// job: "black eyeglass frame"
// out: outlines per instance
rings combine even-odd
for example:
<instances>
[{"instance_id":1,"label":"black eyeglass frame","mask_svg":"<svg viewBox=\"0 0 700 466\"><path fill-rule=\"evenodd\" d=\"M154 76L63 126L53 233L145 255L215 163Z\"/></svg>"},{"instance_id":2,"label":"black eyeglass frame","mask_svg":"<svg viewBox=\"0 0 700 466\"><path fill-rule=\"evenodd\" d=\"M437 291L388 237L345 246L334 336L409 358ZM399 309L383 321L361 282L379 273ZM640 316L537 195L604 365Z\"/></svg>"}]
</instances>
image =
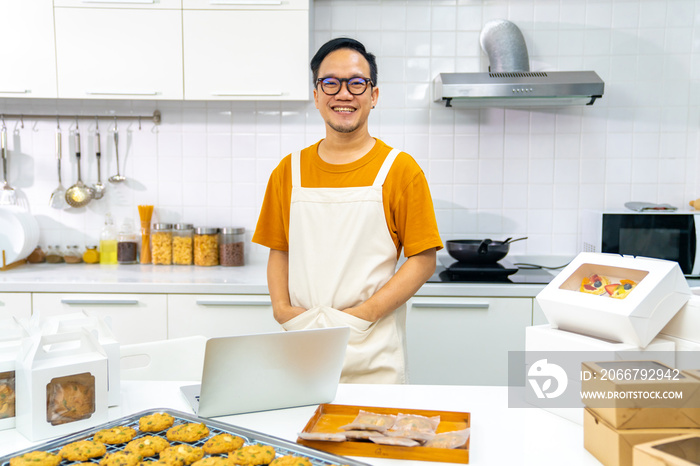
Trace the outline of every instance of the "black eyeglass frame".
<instances>
[{"instance_id":1,"label":"black eyeglass frame","mask_svg":"<svg viewBox=\"0 0 700 466\"><path fill-rule=\"evenodd\" d=\"M321 89L326 95L333 96L338 94L342 89L343 84L344 82L349 93L356 96L364 94L369 87L374 87L373 81L369 78L365 78L361 76L356 76L349 78L338 78L330 76L326 76L328 77L317 78L316 85L321 85ZM333 79L339 81L339 85L338 90L334 93L329 93L324 90L322 82L327 79ZM358 93L355 93L350 89L349 82L355 79L359 79L365 81L366 85L362 92Z\"/></svg>"}]
</instances>

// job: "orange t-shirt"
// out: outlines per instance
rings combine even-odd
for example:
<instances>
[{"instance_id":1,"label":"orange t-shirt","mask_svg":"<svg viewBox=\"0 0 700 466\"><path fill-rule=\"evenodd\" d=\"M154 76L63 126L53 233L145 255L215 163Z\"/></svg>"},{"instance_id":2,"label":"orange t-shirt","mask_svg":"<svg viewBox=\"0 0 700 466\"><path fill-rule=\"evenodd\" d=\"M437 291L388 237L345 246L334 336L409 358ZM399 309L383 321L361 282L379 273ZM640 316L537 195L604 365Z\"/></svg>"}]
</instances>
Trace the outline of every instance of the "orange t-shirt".
<instances>
[{"instance_id":1,"label":"orange t-shirt","mask_svg":"<svg viewBox=\"0 0 700 466\"><path fill-rule=\"evenodd\" d=\"M382 189L384 210L388 228L397 250L397 258L403 248L405 257L409 257L432 248L442 249L442 245L437 226L434 209L427 181L420 167L410 155L401 152L392 164ZM301 151L301 182L303 187L348 187L371 186L381 166L392 149L378 138L374 147L363 157L349 164L329 164L318 156L318 146L321 141ZM283 159L271 174L255 232L252 241L272 249L288 251L290 209L292 185L291 178L291 154Z\"/></svg>"}]
</instances>

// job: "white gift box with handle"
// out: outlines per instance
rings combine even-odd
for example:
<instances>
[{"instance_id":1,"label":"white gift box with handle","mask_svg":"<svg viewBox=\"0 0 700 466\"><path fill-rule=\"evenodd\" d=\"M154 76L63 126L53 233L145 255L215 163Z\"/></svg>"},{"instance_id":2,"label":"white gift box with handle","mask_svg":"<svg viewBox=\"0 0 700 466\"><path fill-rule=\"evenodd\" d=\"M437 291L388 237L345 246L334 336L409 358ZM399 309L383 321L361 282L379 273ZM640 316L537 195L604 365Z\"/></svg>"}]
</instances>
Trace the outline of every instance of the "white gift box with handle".
<instances>
[{"instance_id":1,"label":"white gift box with handle","mask_svg":"<svg viewBox=\"0 0 700 466\"><path fill-rule=\"evenodd\" d=\"M554 278L536 297L549 323L557 328L595 337L630 344L644 348L652 341L691 297L691 291L677 262L657 259L622 256L614 254L590 253L581 253ZM605 295L595 295L580 291L584 279L595 274L608 278L610 283L618 283L622 280L631 280L637 283L624 298L618 299Z\"/></svg>"},{"instance_id":2,"label":"white gift box with handle","mask_svg":"<svg viewBox=\"0 0 700 466\"><path fill-rule=\"evenodd\" d=\"M16 430L32 441L69 434L108 422L107 389L107 355L94 336L85 329L74 332L45 335L35 334L24 340L17 362L16 375L16 411Z\"/></svg>"},{"instance_id":3,"label":"white gift box with handle","mask_svg":"<svg viewBox=\"0 0 700 466\"><path fill-rule=\"evenodd\" d=\"M27 330L14 316L4 318L0 318L0 430L14 428L16 412L15 405L15 398L16 389L15 382L16 360L21 347L22 342L28 335Z\"/></svg>"}]
</instances>

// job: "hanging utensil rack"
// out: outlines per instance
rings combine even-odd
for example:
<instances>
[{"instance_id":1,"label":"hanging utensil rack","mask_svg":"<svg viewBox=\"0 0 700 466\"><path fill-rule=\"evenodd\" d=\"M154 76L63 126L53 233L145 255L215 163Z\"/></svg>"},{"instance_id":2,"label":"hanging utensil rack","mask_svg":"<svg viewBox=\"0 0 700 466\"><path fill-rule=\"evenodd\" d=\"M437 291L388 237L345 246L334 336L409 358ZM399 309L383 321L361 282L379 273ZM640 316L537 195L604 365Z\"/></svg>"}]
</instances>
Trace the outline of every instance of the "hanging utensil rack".
<instances>
[{"instance_id":1,"label":"hanging utensil rack","mask_svg":"<svg viewBox=\"0 0 700 466\"><path fill-rule=\"evenodd\" d=\"M139 122L139 130L142 122L151 121L157 125L161 123L161 113L159 110L155 110L152 115L79 115L57 114L50 115L46 114L9 114L3 113L1 114L3 119L21 120L23 126L24 119L32 120L35 119L87 119L91 120L100 119L115 121L113 120L130 120Z\"/></svg>"}]
</instances>

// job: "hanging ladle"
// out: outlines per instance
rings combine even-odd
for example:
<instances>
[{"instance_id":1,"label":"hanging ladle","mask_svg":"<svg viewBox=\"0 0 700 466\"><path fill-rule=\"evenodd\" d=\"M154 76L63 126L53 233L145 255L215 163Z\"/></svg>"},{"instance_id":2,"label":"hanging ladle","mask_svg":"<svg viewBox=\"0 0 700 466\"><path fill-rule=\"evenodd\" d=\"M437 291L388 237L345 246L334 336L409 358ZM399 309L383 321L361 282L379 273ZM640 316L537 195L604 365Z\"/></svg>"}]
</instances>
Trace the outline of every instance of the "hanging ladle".
<instances>
[{"instance_id":1,"label":"hanging ladle","mask_svg":"<svg viewBox=\"0 0 700 466\"><path fill-rule=\"evenodd\" d=\"M99 129L96 117L96 121L95 144L96 146L95 150L97 165L97 182L93 186L94 195L94 199L100 199L104 196L105 186L101 180L101 159L100 136Z\"/></svg>"},{"instance_id":2,"label":"hanging ladle","mask_svg":"<svg viewBox=\"0 0 700 466\"><path fill-rule=\"evenodd\" d=\"M78 208L87 205L93 197L94 191L83 183L81 179L80 146L80 139L79 128L76 127L75 137L77 166L77 182L68 189L65 196L66 201L70 206Z\"/></svg>"},{"instance_id":3,"label":"hanging ladle","mask_svg":"<svg viewBox=\"0 0 700 466\"><path fill-rule=\"evenodd\" d=\"M118 131L115 117L115 123L113 135L114 139L115 152L116 160L117 174L110 177L109 180L110 182L115 183L121 182L126 180L126 178L120 174L120 168L118 148Z\"/></svg>"},{"instance_id":4,"label":"hanging ladle","mask_svg":"<svg viewBox=\"0 0 700 466\"><path fill-rule=\"evenodd\" d=\"M62 184L61 169L62 147L62 136L60 128L60 124L57 120L57 129L55 139L55 146L57 163L58 179L58 186L52 193L50 199L50 207L57 209L65 209L67 206L65 195L66 191Z\"/></svg>"}]
</instances>

